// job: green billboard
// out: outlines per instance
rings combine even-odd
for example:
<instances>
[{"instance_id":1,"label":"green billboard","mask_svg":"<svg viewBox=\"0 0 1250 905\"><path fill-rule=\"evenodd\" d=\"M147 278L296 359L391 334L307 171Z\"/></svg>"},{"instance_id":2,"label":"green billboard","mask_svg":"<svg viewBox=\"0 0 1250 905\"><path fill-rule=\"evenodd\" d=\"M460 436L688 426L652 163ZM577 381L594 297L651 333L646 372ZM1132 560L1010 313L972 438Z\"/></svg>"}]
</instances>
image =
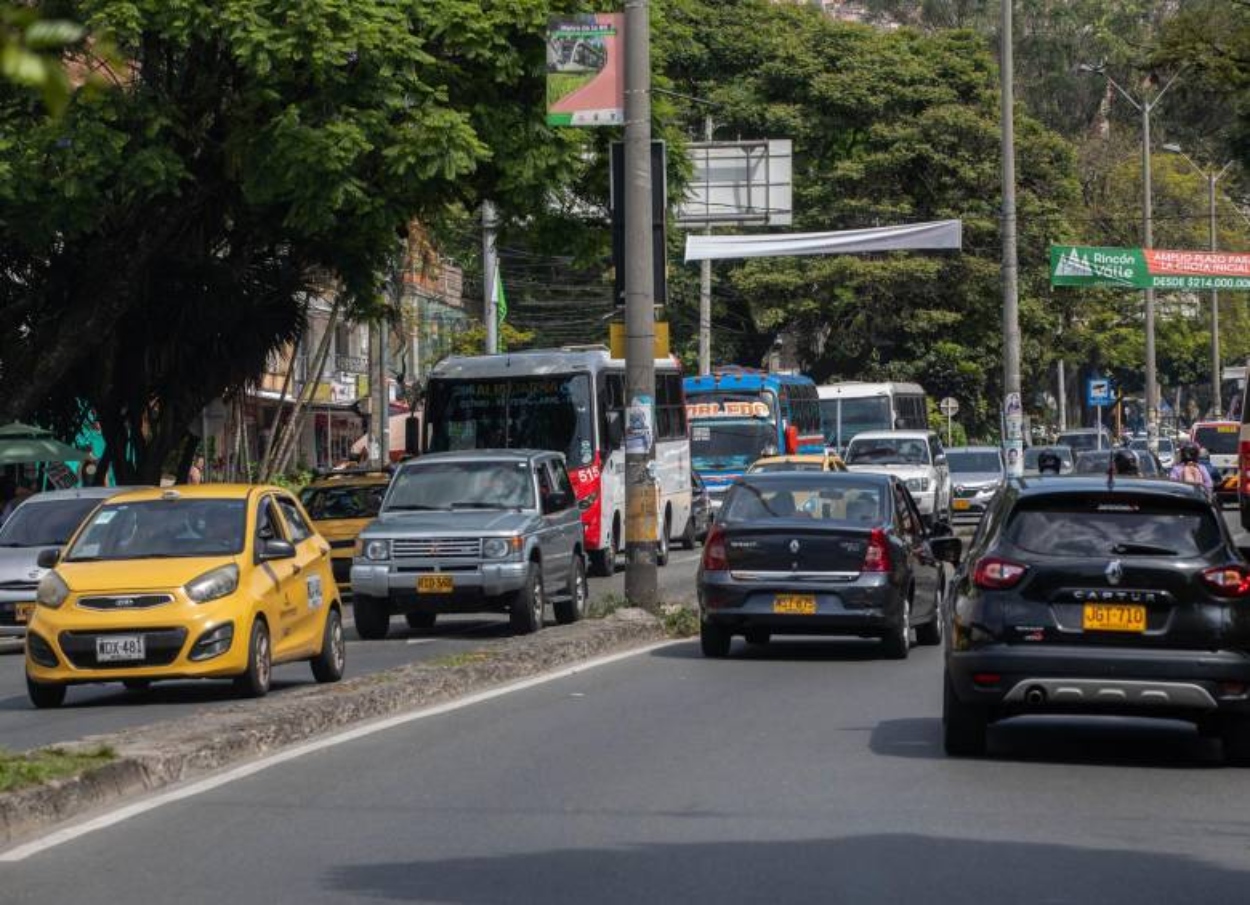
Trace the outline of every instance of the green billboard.
<instances>
[{"instance_id":1,"label":"green billboard","mask_svg":"<svg viewBox=\"0 0 1250 905\"><path fill-rule=\"evenodd\" d=\"M1050 274L1052 286L1115 286L1134 289L1181 290L1250 290L1250 254L1239 253L1061 245L1052 245Z\"/></svg>"}]
</instances>

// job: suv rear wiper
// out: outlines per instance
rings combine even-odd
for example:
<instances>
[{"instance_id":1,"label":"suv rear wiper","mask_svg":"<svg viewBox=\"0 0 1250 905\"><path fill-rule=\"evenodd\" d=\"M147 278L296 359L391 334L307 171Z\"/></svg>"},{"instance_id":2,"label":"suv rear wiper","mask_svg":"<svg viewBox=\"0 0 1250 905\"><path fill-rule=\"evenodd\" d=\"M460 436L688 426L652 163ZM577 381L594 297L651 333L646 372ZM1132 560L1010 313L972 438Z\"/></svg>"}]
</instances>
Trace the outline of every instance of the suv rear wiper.
<instances>
[{"instance_id":1,"label":"suv rear wiper","mask_svg":"<svg viewBox=\"0 0 1250 905\"><path fill-rule=\"evenodd\" d=\"M1110 549L1111 553L1122 555L1177 555L1178 551L1157 545L1130 543L1120 543Z\"/></svg>"}]
</instances>

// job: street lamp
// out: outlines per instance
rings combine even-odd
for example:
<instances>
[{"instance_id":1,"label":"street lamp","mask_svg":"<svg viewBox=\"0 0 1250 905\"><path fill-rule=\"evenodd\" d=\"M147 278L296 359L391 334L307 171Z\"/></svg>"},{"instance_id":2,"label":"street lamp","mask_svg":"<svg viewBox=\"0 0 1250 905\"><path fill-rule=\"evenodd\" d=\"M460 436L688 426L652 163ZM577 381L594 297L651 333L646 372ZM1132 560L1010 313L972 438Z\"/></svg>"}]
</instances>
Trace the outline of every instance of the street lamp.
<instances>
[{"instance_id":1,"label":"street lamp","mask_svg":"<svg viewBox=\"0 0 1250 905\"><path fill-rule=\"evenodd\" d=\"M1209 208L1209 246L1211 251L1217 251L1216 194L1216 184L1232 165L1234 161L1230 160L1219 170L1207 170L1200 166L1184 152L1179 144L1167 143L1162 146L1165 151L1179 155L1197 172L1207 180ZM1218 289L1211 288L1211 352L1212 406L1215 417L1220 417L1222 409L1221 390L1221 374L1219 332Z\"/></svg>"},{"instance_id":2,"label":"street lamp","mask_svg":"<svg viewBox=\"0 0 1250 905\"><path fill-rule=\"evenodd\" d=\"M1106 73L1103 64L1094 65L1083 63L1077 67L1078 72L1100 74L1141 114L1142 124L1143 197L1143 248L1153 248L1150 115L1180 75L1179 70L1152 100L1135 98ZM1157 450L1159 401L1156 373L1155 324L1155 301L1153 288L1146 288L1145 293L1145 370L1148 442L1152 451Z\"/></svg>"}]
</instances>

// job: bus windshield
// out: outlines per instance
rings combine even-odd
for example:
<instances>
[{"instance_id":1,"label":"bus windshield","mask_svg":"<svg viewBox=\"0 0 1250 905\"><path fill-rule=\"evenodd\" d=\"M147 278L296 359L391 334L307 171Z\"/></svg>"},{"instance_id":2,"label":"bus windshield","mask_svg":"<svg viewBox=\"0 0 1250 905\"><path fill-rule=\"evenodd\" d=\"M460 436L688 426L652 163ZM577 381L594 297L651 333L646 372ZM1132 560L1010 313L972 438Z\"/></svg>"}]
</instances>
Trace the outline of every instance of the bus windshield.
<instances>
[{"instance_id":1,"label":"bus windshield","mask_svg":"<svg viewBox=\"0 0 1250 905\"><path fill-rule=\"evenodd\" d=\"M868 431L889 430L893 428L890 401L885 395L859 398L827 398L820 401L827 442L831 445L845 446L856 434Z\"/></svg>"},{"instance_id":2,"label":"bus windshield","mask_svg":"<svg viewBox=\"0 0 1250 905\"><path fill-rule=\"evenodd\" d=\"M435 452L493 448L527 448L562 452L571 466L590 465L594 457L592 397L589 375L576 374L463 381L432 380L430 384L427 406L428 422L432 428L430 451Z\"/></svg>"},{"instance_id":3,"label":"bus windshield","mask_svg":"<svg viewBox=\"0 0 1250 905\"><path fill-rule=\"evenodd\" d=\"M776 426L770 422L762 420L732 419L715 419L695 420L691 421L691 455L692 465L697 471L745 467L761 456L778 454L778 439Z\"/></svg>"}]
</instances>

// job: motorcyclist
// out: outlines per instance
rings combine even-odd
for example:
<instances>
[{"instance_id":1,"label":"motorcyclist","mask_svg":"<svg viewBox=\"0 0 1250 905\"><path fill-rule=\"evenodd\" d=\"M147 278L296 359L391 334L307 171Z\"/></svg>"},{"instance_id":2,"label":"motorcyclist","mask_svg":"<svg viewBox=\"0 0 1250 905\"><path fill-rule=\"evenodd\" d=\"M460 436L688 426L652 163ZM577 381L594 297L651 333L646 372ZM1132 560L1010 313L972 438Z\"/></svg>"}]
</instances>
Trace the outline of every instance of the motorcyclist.
<instances>
[{"instance_id":1,"label":"motorcyclist","mask_svg":"<svg viewBox=\"0 0 1250 905\"><path fill-rule=\"evenodd\" d=\"M1037 465L1039 475L1045 475L1050 474L1057 475L1061 473L1062 461L1060 456L1056 453L1049 450L1045 450L1038 454Z\"/></svg>"},{"instance_id":2,"label":"motorcyclist","mask_svg":"<svg viewBox=\"0 0 1250 905\"><path fill-rule=\"evenodd\" d=\"M1200 452L1198 447L1192 443L1187 443L1181 447L1179 461L1171 469L1168 476L1170 480L1202 487L1209 493L1214 488L1210 473L1199 462Z\"/></svg>"},{"instance_id":3,"label":"motorcyclist","mask_svg":"<svg viewBox=\"0 0 1250 905\"><path fill-rule=\"evenodd\" d=\"M1114 451L1112 458L1112 466L1115 474L1122 476L1140 476L1139 464L1135 454L1132 450L1120 448Z\"/></svg>"}]
</instances>

